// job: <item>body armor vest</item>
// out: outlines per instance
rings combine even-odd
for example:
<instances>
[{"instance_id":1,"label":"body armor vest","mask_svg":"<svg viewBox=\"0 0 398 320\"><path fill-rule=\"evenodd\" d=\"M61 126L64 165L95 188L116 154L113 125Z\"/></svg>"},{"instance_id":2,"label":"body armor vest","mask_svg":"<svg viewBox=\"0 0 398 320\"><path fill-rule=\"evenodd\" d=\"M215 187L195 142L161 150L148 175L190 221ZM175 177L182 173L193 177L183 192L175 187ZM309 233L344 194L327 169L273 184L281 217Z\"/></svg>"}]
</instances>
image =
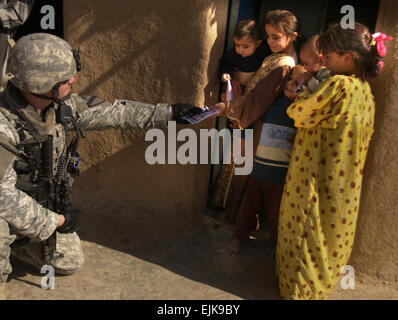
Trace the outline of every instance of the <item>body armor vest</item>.
<instances>
[{"instance_id":1,"label":"body armor vest","mask_svg":"<svg viewBox=\"0 0 398 320\"><path fill-rule=\"evenodd\" d=\"M73 178L79 175L78 165L80 159L77 151L79 132L82 136L70 107L61 101L57 108L49 107L45 116L45 121L40 121L39 117L29 112L35 112L33 108L25 109L14 107L8 109L0 107L0 110L9 120L18 133L20 142L16 148L9 148L2 144L7 149L16 155L17 159L14 163L14 168L17 174L16 188L26 193L37 201L42 206L54 212L61 214L71 208L71 186ZM43 245L43 258L46 264L50 264L55 250L55 234ZM66 147L66 126L73 122L77 135Z\"/></svg>"},{"instance_id":2,"label":"body armor vest","mask_svg":"<svg viewBox=\"0 0 398 320\"><path fill-rule=\"evenodd\" d=\"M18 134L20 142L16 148L21 152L15 162L14 167L18 175L17 184L17 188L25 192L34 197L29 191L29 184L37 180L38 171L42 171L45 166L46 175L50 178L57 177L61 179L69 179L69 175L65 172L61 172L65 167L65 160L67 156L66 137L66 131L63 124L57 121L56 112L55 108L50 108L45 117L45 122L38 121L37 117L32 117L29 113L21 109L19 111L23 116L23 120L19 115L8 109L0 108L0 110L9 120L16 130Z\"/></svg>"}]
</instances>

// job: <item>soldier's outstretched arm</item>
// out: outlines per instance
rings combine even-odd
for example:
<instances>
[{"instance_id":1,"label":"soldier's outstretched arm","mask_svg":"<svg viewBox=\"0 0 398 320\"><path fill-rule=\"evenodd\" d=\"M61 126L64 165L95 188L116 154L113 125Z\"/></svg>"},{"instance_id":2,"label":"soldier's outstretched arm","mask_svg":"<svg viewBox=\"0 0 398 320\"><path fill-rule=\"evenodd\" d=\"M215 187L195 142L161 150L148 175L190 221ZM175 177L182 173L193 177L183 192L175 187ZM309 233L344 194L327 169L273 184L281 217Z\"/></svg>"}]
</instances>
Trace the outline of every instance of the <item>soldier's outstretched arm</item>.
<instances>
[{"instance_id":1,"label":"soldier's outstretched arm","mask_svg":"<svg viewBox=\"0 0 398 320\"><path fill-rule=\"evenodd\" d=\"M126 100L117 100L112 104L98 97L84 96L79 96L74 94L67 102L74 110L78 112L79 116L78 122L81 129L86 130L97 130L109 128L135 129L138 128L144 130L155 127L162 128L167 126L167 122L170 118L171 107L166 104L158 104L154 105Z\"/></svg>"},{"instance_id":2,"label":"soldier's outstretched arm","mask_svg":"<svg viewBox=\"0 0 398 320\"><path fill-rule=\"evenodd\" d=\"M18 27L25 23L29 16L36 0L9 0L7 4L0 5L0 28L2 28L10 30Z\"/></svg>"},{"instance_id":3,"label":"soldier's outstretched arm","mask_svg":"<svg viewBox=\"0 0 398 320\"><path fill-rule=\"evenodd\" d=\"M206 109L187 103L177 103L170 105L163 103L155 104L150 104L128 100L117 100L112 104L98 97L92 96L81 96L74 94L65 102L79 115L78 120L80 128L84 130L97 130L109 128L138 129L146 130L152 128L163 128L167 126L168 121L175 121L181 124L188 124L183 115L194 113L195 114L204 112L206 110L217 111L219 116L223 113L222 106L218 104Z\"/></svg>"}]
</instances>

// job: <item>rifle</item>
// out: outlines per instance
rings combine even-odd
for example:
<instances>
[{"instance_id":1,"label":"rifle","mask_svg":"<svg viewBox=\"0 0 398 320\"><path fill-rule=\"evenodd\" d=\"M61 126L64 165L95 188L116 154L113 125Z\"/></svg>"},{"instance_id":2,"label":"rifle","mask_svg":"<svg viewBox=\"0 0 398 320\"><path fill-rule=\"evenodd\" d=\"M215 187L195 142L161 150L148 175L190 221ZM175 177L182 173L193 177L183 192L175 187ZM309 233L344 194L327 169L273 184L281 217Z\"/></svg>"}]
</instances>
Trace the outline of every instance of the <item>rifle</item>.
<instances>
[{"instance_id":1,"label":"rifle","mask_svg":"<svg viewBox=\"0 0 398 320\"><path fill-rule=\"evenodd\" d=\"M73 177L77 177L80 173L78 167L80 159L77 149L79 140L79 134L85 138L76 121L69 106L61 102L58 111L58 121L65 125L73 123L77 135L67 148L65 153L59 159L57 172L54 176L53 159L53 136L49 135L41 137L36 134L34 139L30 139L23 142L19 145L22 157L16 161L14 167L18 176L16 186L19 190L23 191L33 198L42 206L58 214L62 214L71 209L71 190L69 174ZM48 239L44 241L42 249L42 256L44 263L50 266L56 250L56 231ZM25 244L22 238L21 243Z\"/></svg>"},{"instance_id":2,"label":"rifle","mask_svg":"<svg viewBox=\"0 0 398 320\"><path fill-rule=\"evenodd\" d=\"M28 140L21 143L20 147L29 160L16 160L14 167L18 175L16 186L18 189L26 193L37 201L42 206L56 213L61 214L71 208L71 189L69 185L69 180L64 173L61 164L59 170L55 177L53 170L53 136L44 136L40 142L35 139ZM54 232L51 237L44 241L42 255L45 264L50 265L56 249L56 232Z\"/></svg>"}]
</instances>

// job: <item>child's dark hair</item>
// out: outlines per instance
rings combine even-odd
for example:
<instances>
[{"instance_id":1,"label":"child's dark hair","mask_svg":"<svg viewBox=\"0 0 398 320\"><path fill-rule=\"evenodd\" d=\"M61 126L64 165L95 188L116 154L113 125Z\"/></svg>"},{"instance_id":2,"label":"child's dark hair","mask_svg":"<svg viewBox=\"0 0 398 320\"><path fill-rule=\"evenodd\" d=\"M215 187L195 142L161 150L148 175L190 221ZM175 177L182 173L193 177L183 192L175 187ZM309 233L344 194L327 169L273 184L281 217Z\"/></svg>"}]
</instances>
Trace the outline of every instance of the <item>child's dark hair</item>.
<instances>
[{"instance_id":1,"label":"child's dark hair","mask_svg":"<svg viewBox=\"0 0 398 320\"><path fill-rule=\"evenodd\" d=\"M376 46L372 44L372 36L367 27L359 23L355 23L355 29L344 29L337 23L330 26L327 31L320 35L318 42L318 47L322 54L326 54L329 52L336 52L342 55L345 53L350 52L353 56L354 61L360 72L359 76L364 80L370 77L377 77L382 68L381 66L382 58L378 53Z\"/></svg>"},{"instance_id":2,"label":"child's dark hair","mask_svg":"<svg viewBox=\"0 0 398 320\"><path fill-rule=\"evenodd\" d=\"M262 38L262 33L258 24L255 20L249 19L245 19L240 21L239 22L235 27L233 36L238 39L242 39L246 36L250 36L254 41L261 40Z\"/></svg>"},{"instance_id":3,"label":"child's dark hair","mask_svg":"<svg viewBox=\"0 0 398 320\"><path fill-rule=\"evenodd\" d=\"M296 16L291 12L287 10L272 10L267 13L264 23L264 26L268 24L272 25L276 28L284 33L289 36L291 36L295 33L297 33L297 38L295 42L295 46L296 50L300 50L301 47L304 41L301 34L301 26L300 22Z\"/></svg>"}]
</instances>

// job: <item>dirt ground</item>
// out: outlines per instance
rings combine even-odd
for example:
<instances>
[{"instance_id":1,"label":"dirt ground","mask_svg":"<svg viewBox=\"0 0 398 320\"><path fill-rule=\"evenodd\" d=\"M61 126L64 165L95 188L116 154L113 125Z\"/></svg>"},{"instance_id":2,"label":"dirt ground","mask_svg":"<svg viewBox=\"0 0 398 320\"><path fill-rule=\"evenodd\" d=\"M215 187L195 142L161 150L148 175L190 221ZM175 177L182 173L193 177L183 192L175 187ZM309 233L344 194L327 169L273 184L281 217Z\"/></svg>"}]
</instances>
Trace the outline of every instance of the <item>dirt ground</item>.
<instances>
[{"instance_id":1,"label":"dirt ground","mask_svg":"<svg viewBox=\"0 0 398 320\"><path fill-rule=\"evenodd\" d=\"M34 269L17 261L12 261L14 270L5 289L9 300L54 300L58 299L79 300L93 299L98 300L145 300L152 299L180 300L184 299L217 300L263 299L274 300L280 299L273 262L263 254L268 239L264 231L257 232L256 238L243 248L237 257L231 257L224 248L232 236L233 226L216 224L212 217L202 216L197 220L184 223L175 219L165 222L155 218L149 211L126 215L120 212L109 215L105 213L99 220L93 214L85 216L80 234L86 259L84 268L74 275L67 277L55 277L55 290L43 290L40 286L42 275ZM337 286L330 299L348 300L355 299L398 299L398 288L392 284L362 275L356 275L355 290L343 290Z\"/></svg>"}]
</instances>

